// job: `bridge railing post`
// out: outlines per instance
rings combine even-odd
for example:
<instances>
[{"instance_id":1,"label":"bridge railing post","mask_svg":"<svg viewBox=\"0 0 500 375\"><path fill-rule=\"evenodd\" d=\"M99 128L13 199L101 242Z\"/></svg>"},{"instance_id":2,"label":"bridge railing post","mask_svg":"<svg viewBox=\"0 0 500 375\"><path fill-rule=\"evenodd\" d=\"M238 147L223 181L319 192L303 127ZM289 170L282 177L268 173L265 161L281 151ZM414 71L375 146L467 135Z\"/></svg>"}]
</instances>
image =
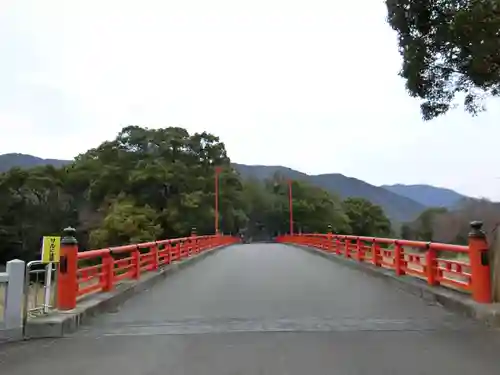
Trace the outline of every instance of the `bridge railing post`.
<instances>
[{"instance_id":1,"label":"bridge railing post","mask_svg":"<svg viewBox=\"0 0 500 375\"><path fill-rule=\"evenodd\" d=\"M57 272L57 306L59 310L71 310L76 307L76 303L78 291L77 271L78 253L78 243L75 237L76 231L74 228L68 227L63 230L63 237L61 240L61 257Z\"/></svg>"},{"instance_id":2,"label":"bridge railing post","mask_svg":"<svg viewBox=\"0 0 500 375\"><path fill-rule=\"evenodd\" d=\"M358 237L357 236L356 243L356 259L360 262L364 261L363 260L363 244L362 240Z\"/></svg>"},{"instance_id":3,"label":"bridge railing post","mask_svg":"<svg viewBox=\"0 0 500 375\"><path fill-rule=\"evenodd\" d=\"M162 249L163 258L162 265L169 264L171 263L172 251L172 246L170 241L168 242L163 244L163 251Z\"/></svg>"},{"instance_id":4,"label":"bridge railing post","mask_svg":"<svg viewBox=\"0 0 500 375\"><path fill-rule=\"evenodd\" d=\"M185 257L185 251L186 247L185 244L185 240L183 239L179 241L179 260L183 260Z\"/></svg>"},{"instance_id":5,"label":"bridge railing post","mask_svg":"<svg viewBox=\"0 0 500 375\"><path fill-rule=\"evenodd\" d=\"M150 252L152 260L151 270L158 270L159 266L159 250L158 245L155 241L153 246L150 248Z\"/></svg>"},{"instance_id":6,"label":"bridge railing post","mask_svg":"<svg viewBox=\"0 0 500 375\"><path fill-rule=\"evenodd\" d=\"M372 241L371 251L372 255L372 262L374 266L379 267L380 265L380 259L379 253L380 251L378 243L377 243L375 238L373 238Z\"/></svg>"},{"instance_id":7,"label":"bridge railing post","mask_svg":"<svg viewBox=\"0 0 500 375\"><path fill-rule=\"evenodd\" d=\"M471 270L472 297L476 302L483 303L492 303L492 297L491 274L489 258L489 248L485 233L482 229L483 223L479 221L475 221L470 224L471 230L468 237L469 247L469 254Z\"/></svg>"},{"instance_id":8,"label":"bridge railing post","mask_svg":"<svg viewBox=\"0 0 500 375\"><path fill-rule=\"evenodd\" d=\"M327 245L326 249L329 253L333 251L333 245L332 240L333 242L332 226L330 225L328 225L327 241ZM301 233L302 232L299 232L299 236Z\"/></svg>"},{"instance_id":9,"label":"bridge railing post","mask_svg":"<svg viewBox=\"0 0 500 375\"><path fill-rule=\"evenodd\" d=\"M401 276L405 274L404 270L403 269L403 249L401 244L396 240L394 243L394 258L395 272L397 276Z\"/></svg>"},{"instance_id":10,"label":"bridge railing post","mask_svg":"<svg viewBox=\"0 0 500 375\"><path fill-rule=\"evenodd\" d=\"M174 246L173 249L173 256L172 260L177 261L181 260L180 259L181 246L180 241L176 241Z\"/></svg>"},{"instance_id":11,"label":"bridge railing post","mask_svg":"<svg viewBox=\"0 0 500 375\"><path fill-rule=\"evenodd\" d=\"M191 236L187 239L186 243L187 243L186 249L187 248L186 252L186 256L187 258L191 257L194 253L194 248L193 243L194 241L192 236Z\"/></svg>"},{"instance_id":12,"label":"bridge railing post","mask_svg":"<svg viewBox=\"0 0 500 375\"><path fill-rule=\"evenodd\" d=\"M426 272L427 282L430 285L436 285L438 284L436 280L436 265L437 255L435 250L431 247L430 241L427 245L425 257L426 269L425 267Z\"/></svg>"},{"instance_id":13,"label":"bridge railing post","mask_svg":"<svg viewBox=\"0 0 500 375\"><path fill-rule=\"evenodd\" d=\"M341 253L341 243L340 236L338 235L336 235L334 248L336 255L340 255Z\"/></svg>"},{"instance_id":14,"label":"bridge railing post","mask_svg":"<svg viewBox=\"0 0 500 375\"><path fill-rule=\"evenodd\" d=\"M191 231L191 235L193 246L193 250L194 254L198 254L199 253L199 249L197 237L197 232L195 227L193 227Z\"/></svg>"},{"instance_id":15,"label":"bridge railing post","mask_svg":"<svg viewBox=\"0 0 500 375\"><path fill-rule=\"evenodd\" d=\"M102 289L104 292L108 292L112 290L114 285L114 261L113 257L110 251L102 257Z\"/></svg>"},{"instance_id":16,"label":"bridge railing post","mask_svg":"<svg viewBox=\"0 0 500 375\"><path fill-rule=\"evenodd\" d=\"M136 249L132 252L133 266L134 271L133 274L133 278L137 280L140 279L141 275L141 255L140 251L138 247L136 247Z\"/></svg>"}]
</instances>

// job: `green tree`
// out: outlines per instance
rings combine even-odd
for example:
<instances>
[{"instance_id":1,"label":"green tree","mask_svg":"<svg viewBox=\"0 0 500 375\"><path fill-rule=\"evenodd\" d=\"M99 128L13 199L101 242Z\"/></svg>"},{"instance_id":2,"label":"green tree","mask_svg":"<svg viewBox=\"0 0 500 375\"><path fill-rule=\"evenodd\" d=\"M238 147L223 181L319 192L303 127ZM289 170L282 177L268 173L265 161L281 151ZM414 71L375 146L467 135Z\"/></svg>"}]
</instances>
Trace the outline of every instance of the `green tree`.
<instances>
[{"instance_id":1,"label":"green tree","mask_svg":"<svg viewBox=\"0 0 500 375\"><path fill-rule=\"evenodd\" d=\"M76 226L80 246L84 249L99 245L124 244L151 237L162 238L172 238L188 235L195 226L199 234L214 233L214 180L215 166L221 166L223 171L220 177L220 214L221 230L228 233L237 231L246 223L245 200L242 182L231 166L224 144L215 136L205 132L190 134L184 129L177 127L150 129L134 126L127 126L114 139L77 157L74 162L62 168L40 167L27 170L14 169L0 175L0 260L4 261L16 257L29 260L38 257L41 236L58 233L67 225ZM155 228L151 232L145 229L146 222L148 227Z\"/></svg>"},{"instance_id":2,"label":"green tree","mask_svg":"<svg viewBox=\"0 0 500 375\"><path fill-rule=\"evenodd\" d=\"M292 201L294 225L294 231L313 232L325 233L329 224L338 232L349 232L348 218L343 211L340 200L323 189L310 185L302 181L292 181ZM257 185L253 184L254 204L249 213L250 218L259 217L259 223L266 228L272 235L280 233L288 233L290 225L288 187L288 180L278 174L263 182L263 191L257 191Z\"/></svg>"},{"instance_id":3,"label":"green tree","mask_svg":"<svg viewBox=\"0 0 500 375\"><path fill-rule=\"evenodd\" d=\"M385 237L390 235L391 231L391 222L384 213L381 207L373 204L368 200L361 198L347 198L343 203L344 209L346 214L349 219L349 223L351 227L351 233L360 236L364 236Z\"/></svg>"},{"instance_id":4,"label":"green tree","mask_svg":"<svg viewBox=\"0 0 500 375\"><path fill-rule=\"evenodd\" d=\"M400 235L402 239L404 239L408 240L413 238L413 231L410 225L406 223L404 224L402 224L400 231Z\"/></svg>"},{"instance_id":5,"label":"green tree","mask_svg":"<svg viewBox=\"0 0 500 375\"><path fill-rule=\"evenodd\" d=\"M188 236L194 226L199 234L214 234L215 167L220 167L219 186L220 229L226 233L246 232L268 236L289 232L288 180L278 174L265 181L243 181L231 165L223 143L215 136L204 132L192 134L179 127L156 129L128 126L118 133L117 137L75 158L74 162L60 168L40 167L29 169L12 169L0 175L0 261L4 262L15 257L27 260L39 258L41 236L56 235L67 225L76 227L80 249L86 249L161 239ZM325 233L330 224L336 233L350 233L349 221L353 226L360 224L346 214L345 207L338 197L302 181L293 181L294 231ZM374 228L382 233L383 226L379 220Z\"/></svg>"},{"instance_id":6,"label":"green tree","mask_svg":"<svg viewBox=\"0 0 500 375\"><path fill-rule=\"evenodd\" d=\"M34 168L30 170L12 169L0 175L0 261L4 262L15 257L27 260L33 260L39 256L41 245L41 237L45 235L58 234L60 229L76 221L76 216L73 209L71 196L67 195L62 184L64 172L51 166Z\"/></svg>"},{"instance_id":7,"label":"green tree","mask_svg":"<svg viewBox=\"0 0 500 375\"><path fill-rule=\"evenodd\" d=\"M429 208L420 214L413 224L415 236L417 240L430 241L434 241L434 233L435 221L438 216L446 213L448 209L444 208Z\"/></svg>"},{"instance_id":8,"label":"green tree","mask_svg":"<svg viewBox=\"0 0 500 375\"><path fill-rule=\"evenodd\" d=\"M429 120L445 113L454 106L454 100L457 95L463 98L463 104L467 112L475 114L484 109L484 98L488 96L500 96L500 9L498 0L386 0L389 25L398 32L399 49L404 61L400 75L406 80L406 87L411 96L422 99L421 110L424 119Z\"/></svg>"},{"instance_id":9,"label":"green tree","mask_svg":"<svg viewBox=\"0 0 500 375\"><path fill-rule=\"evenodd\" d=\"M162 236L166 238L188 235L194 226L200 234L214 233L214 174L215 166L220 166L224 169L220 177L220 211L222 230L228 232L235 231L244 219L241 208L243 204L241 181L231 167L223 143L216 137L207 133L198 133L191 135L184 129L175 127L159 129L149 129L136 126L130 126L123 129L114 141L108 142L78 157L72 168L75 173L80 171L82 176L87 176L87 181L80 181L79 186L84 188L92 204L99 206L102 202L111 200L122 194L133 197L138 206L147 205L158 212L158 221L162 229Z\"/></svg>"},{"instance_id":10,"label":"green tree","mask_svg":"<svg viewBox=\"0 0 500 375\"><path fill-rule=\"evenodd\" d=\"M161 232L161 228L157 221L157 212L149 206L137 206L133 200L129 198L120 198L115 201L105 210L106 212L104 219L100 227L94 230L90 234L90 245L97 248L121 245L129 243L138 243L156 240Z\"/></svg>"},{"instance_id":11,"label":"green tree","mask_svg":"<svg viewBox=\"0 0 500 375\"><path fill-rule=\"evenodd\" d=\"M273 193L265 189L265 185L257 179L251 178L243 182L243 186L244 208L247 219L246 224L242 231L245 235L247 239L268 239L272 236L272 232L278 230L272 221L272 211L276 197Z\"/></svg>"}]
</instances>

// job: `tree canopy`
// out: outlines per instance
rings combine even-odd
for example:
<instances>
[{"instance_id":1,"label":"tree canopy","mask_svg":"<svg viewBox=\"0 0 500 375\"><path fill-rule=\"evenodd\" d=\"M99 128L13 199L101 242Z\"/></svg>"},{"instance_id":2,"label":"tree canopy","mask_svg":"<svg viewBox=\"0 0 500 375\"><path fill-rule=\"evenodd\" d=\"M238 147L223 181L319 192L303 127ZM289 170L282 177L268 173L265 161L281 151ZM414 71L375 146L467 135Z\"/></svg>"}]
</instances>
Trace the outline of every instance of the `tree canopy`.
<instances>
[{"instance_id":1,"label":"tree canopy","mask_svg":"<svg viewBox=\"0 0 500 375\"><path fill-rule=\"evenodd\" d=\"M344 212L339 198L330 194L324 190L301 181L292 181L292 203L294 232L313 232L326 233L329 224L335 232L345 233L350 230L347 217ZM271 235L289 232L290 224L288 186L288 181L277 173L270 179L266 180L263 184L252 180L245 182L245 190L248 201L247 212L251 226L255 226L250 230Z\"/></svg>"},{"instance_id":2,"label":"tree canopy","mask_svg":"<svg viewBox=\"0 0 500 375\"><path fill-rule=\"evenodd\" d=\"M493 233L500 222L500 203L494 202L484 199L465 198L457 206L452 209L440 208L430 208L425 211L413 222L404 224L401 229L401 234L402 238L436 242L451 243L466 245L468 241L468 234L470 230L470 222L480 218L484 223L484 229L490 242L493 238Z\"/></svg>"},{"instance_id":3,"label":"tree canopy","mask_svg":"<svg viewBox=\"0 0 500 375\"><path fill-rule=\"evenodd\" d=\"M421 108L422 115L425 120L432 119L447 112L456 105L455 99L460 98L466 111L474 115L483 110L485 97L500 95L500 3L496 0L386 0L389 25L398 32L399 50L403 58L403 64L400 75L406 80L406 87L411 96L422 99Z\"/></svg>"},{"instance_id":4,"label":"tree canopy","mask_svg":"<svg viewBox=\"0 0 500 375\"><path fill-rule=\"evenodd\" d=\"M401 232L401 236L406 239L413 239L425 241L436 241L435 235L437 223L437 219L449 211L445 208L439 208L429 208L422 212L416 220L410 225L407 224L402 226Z\"/></svg>"},{"instance_id":5,"label":"tree canopy","mask_svg":"<svg viewBox=\"0 0 500 375\"><path fill-rule=\"evenodd\" d=\"M65 226L76 227L81 250L159 239L188 236L195 227L198 234L214 234L215 166L222 168L219 178L219 206L220 228L225 233L245 232L251 238L270 238L275 235L289 232L288 180L277 174L264 181L243 180L232 167L224 145L217 136L207 133L189 134L185 129L177 127L150 129L129 125L123 129L114 140L105 142L98 147L78 156L71 164L58 168L43 166L27 169L14 168L0 175L0 263L16 257L27 260L39 258L41 237L45 235L58 235ZM368 218L354 217L352 206L324 190L301 181L293 181L294 231L325 233L330 225L336 233L350 233L351 228L377 231L371 235L385 233L386 225L390 224L379 207L365 202L361 214L368 214Z\"/></svg>"},{"instance_id":6,"label":"tree canopy","mask_svg":"<svg viewBox=\"0 0 500 375\"><path fill-rule=\"evenodd\" d=\"M390 221L379 206L373 204L367 200L362 198L347 198L343 203L344 209L351 229L351 233L355 235L362 236L386 237L391 234L391 223Z\"/></svg>"}]
</instances>

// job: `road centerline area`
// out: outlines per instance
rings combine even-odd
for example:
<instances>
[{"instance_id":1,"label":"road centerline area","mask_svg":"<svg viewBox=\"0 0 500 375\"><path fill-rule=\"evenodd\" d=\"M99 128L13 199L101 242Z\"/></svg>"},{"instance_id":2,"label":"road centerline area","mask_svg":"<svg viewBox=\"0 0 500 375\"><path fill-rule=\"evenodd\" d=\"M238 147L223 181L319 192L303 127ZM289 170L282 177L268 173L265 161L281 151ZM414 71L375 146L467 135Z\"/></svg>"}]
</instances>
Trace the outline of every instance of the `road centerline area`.
<instances>
[{"instance_id":1,"label":"road centerline area","mask_svg":"<svg viewBox=\"0 0 500 375\"><path fill-rule=\"evenodd\" d=\"M388 373L421 374L449 373L468 375L472 372L488 375L498 374L498 355L492 348L500 344L498 335L475 322L454 314L391 285L383 280L323 259L297 248L279 244L249 244L231 246L176 274L126 302L115 311L97 317L71 336L50 342L42 354L34 349L35 341L21 346L4 348L0 361L9 374L18 375L33 371L43 375L70 372L74 375L102 373L115 374L298 374L384 374Z\"/></svg>"}]
</instances>

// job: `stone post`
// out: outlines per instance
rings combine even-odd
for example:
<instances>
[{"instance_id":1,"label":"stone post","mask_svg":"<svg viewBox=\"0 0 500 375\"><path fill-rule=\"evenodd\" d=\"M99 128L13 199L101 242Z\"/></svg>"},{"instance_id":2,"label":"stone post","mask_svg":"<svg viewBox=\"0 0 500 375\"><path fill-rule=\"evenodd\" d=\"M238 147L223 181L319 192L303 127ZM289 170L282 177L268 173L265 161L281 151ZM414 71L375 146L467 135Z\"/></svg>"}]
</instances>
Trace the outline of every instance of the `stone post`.
<instances>
[{"instance_id":1,"label":"stone post","mask_svg":"<svg viewBox=\"0 0 500 375\"><path fill-rule=\"evenodd\" d=\"M6 273L4 274L4 282L6 281L4 313L4 323L5 327L8 331L13 330L18 330L22 333L23 317L24 285L25 279L25 262L21 260L16 259L7 262Z\"/></svg>"}]
</instances>

